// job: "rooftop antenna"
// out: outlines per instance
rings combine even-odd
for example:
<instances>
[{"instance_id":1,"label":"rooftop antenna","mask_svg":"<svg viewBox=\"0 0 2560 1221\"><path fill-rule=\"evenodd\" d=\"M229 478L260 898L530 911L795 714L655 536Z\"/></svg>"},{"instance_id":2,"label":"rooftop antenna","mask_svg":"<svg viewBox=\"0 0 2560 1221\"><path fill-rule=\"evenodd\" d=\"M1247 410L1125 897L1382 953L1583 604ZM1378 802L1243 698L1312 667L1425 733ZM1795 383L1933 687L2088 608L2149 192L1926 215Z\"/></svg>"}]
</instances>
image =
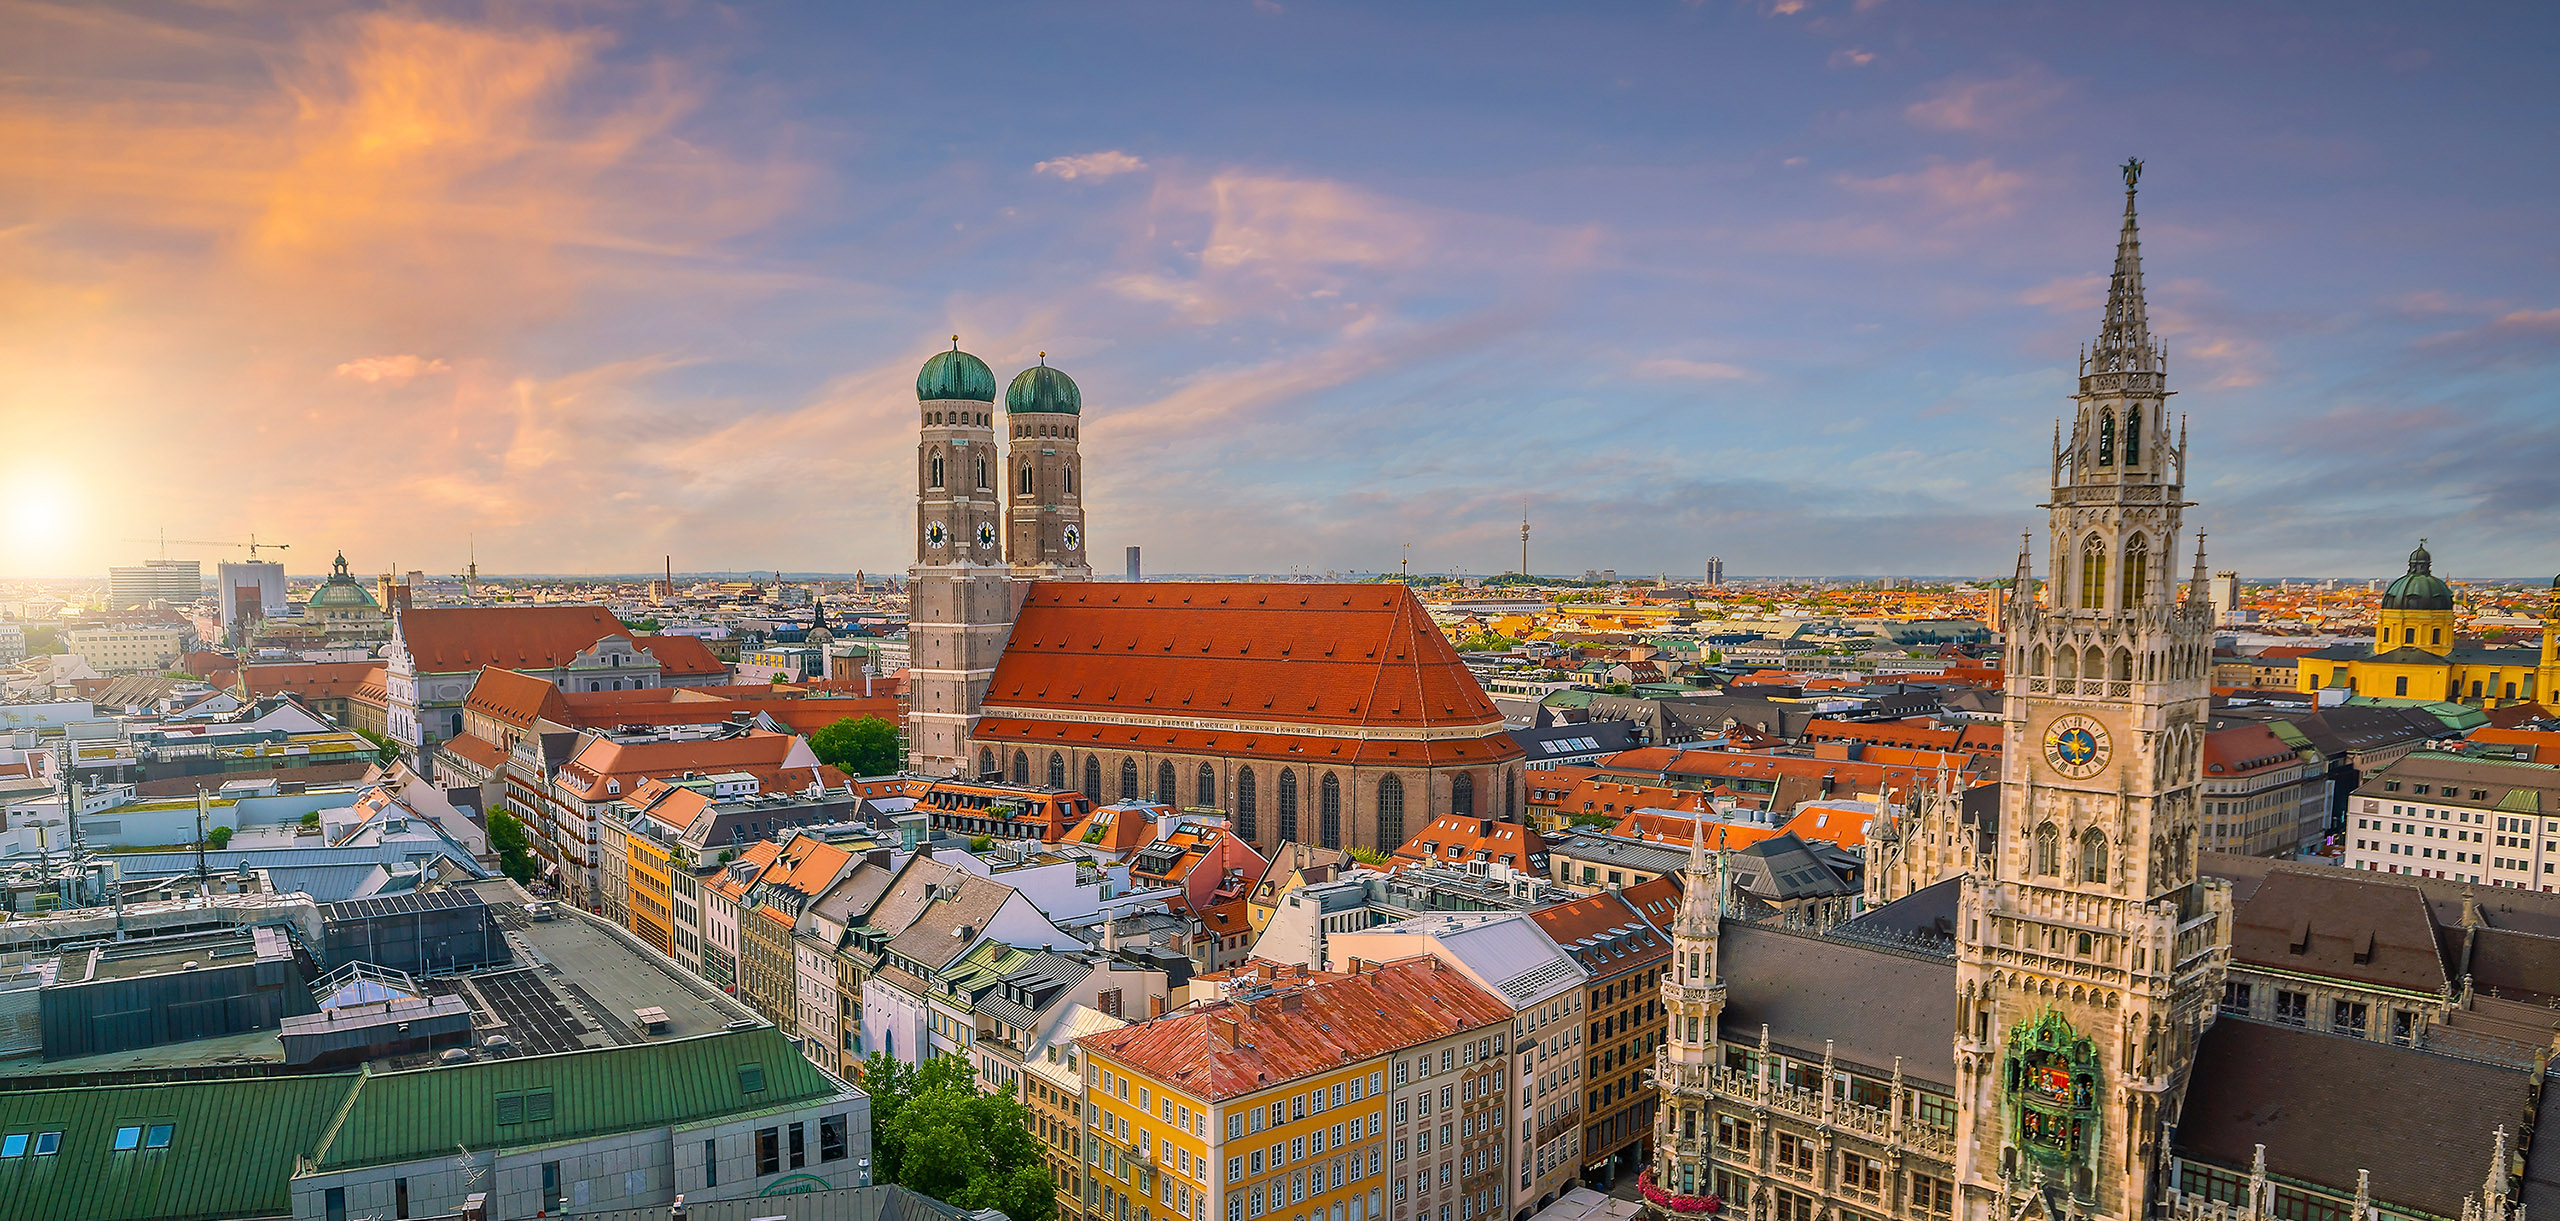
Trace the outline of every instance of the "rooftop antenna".
<instances>
[{"instance_id":1,"label":"rooftop antenna","mask_svg":"<svg viewBox=\"0 0 2560 1221\"><path fill-rule=\"evenodd\" d=\"M200 884L209 888L209 871L207 865L205 851L208 815L208 798L206 789L200 784L196 786L197 801L195 814L197 835L195 841L196 874Z\"/></svg>"},{"instance_id":2,"label":"rooftop antenna","mask_svg":"<svg viewBox=\"0 0 2560 1221\"><path fill-rule=\"evenodd\" d=\"M1526 579L1529 575L1529 557L1528 546L1530 534L1530 526L1528 514L1528 498L1524 496L1520 531L1521 553L1521 575Z\"/></svg>"}]
</instances>

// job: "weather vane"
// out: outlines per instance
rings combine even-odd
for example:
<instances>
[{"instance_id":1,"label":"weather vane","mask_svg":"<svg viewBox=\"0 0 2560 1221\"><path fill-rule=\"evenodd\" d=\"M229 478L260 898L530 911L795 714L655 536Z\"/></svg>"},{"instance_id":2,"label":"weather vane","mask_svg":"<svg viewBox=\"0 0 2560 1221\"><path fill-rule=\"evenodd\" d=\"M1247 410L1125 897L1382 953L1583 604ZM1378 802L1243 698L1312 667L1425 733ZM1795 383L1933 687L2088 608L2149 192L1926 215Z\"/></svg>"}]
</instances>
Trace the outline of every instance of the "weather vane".
<instances>
[{"instance_id":1,"label":"weather vane","mask_svg":"<svg viewBox=\"0 0 2560 1221\"><path fill-rule=\"evenodd\" d=\"M2121 167L2124 181L2129 190L2134 189L2141 174L2144 164L2140 159L2130 158Z\"/></svg>"}]
</instances>

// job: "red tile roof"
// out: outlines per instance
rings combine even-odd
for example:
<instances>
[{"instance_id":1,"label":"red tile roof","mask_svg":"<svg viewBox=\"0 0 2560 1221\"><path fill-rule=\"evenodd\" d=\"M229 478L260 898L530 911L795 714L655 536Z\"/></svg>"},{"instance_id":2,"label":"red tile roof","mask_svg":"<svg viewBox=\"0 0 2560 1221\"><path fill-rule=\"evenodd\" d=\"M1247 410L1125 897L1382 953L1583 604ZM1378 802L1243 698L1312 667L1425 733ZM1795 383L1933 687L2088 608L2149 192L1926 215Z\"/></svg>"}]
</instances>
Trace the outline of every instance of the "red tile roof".
<instances>
[{"instance_id":1,"label":"red tile roof","mask_svg":"<svg viewBox=\"0 0 2560 1221\"><path fill-rule=\"evenodd\" d=\"M507 759L507 752L495 744L466 733L447 739L438 749L464 759L492 772L503 767Z\"/></svg>"},{"instance_id":2,"label":"red tile roof","mask_svg":"<svg viewBox=\"0 0 2560 1221\"><path fill-rule=\"evenodd\" d=\"M1362 739L1256 731L1172 729L1014 718L992 715L982 719L973 733L974 739L1020 745L1102 750L1118 749L1258 758L1273 760L1419 767L1497 762L1519 757L1525 752L1496 726L1488 737L1456 740Z\"/></svg>"},{"instance_id":3,"label":"red tile roof","mask_svg":"<svg viewBox=\"0 0 2560 1221\"><path fill-rule=\"evenodd\" d=\"M411 609L400 614L397 629L419 673L469 672L491 665L536 670L563 667L607 635L630 638L632 634L608 608L583 606L521 606Z\"/></svg>"},{"instance_id":4,"label":"red tile roof","mask_svg":"<svg viewBox=\"0 0 2560 1221\"><path fill-rule=\"evenodd\" d=\"M1531 827L1481 816L1450 813L1440 815L1393 853L1399 861L1457 863L1481 860L1501 861L1524 873L1544 874L1547 861L1547 846L1542 836Z\"/></svg>"},{"instance_id":5,"label":"red tile roof","mask_svg":"<svg viewBox=\"0 0 2560 1221\"><path fill-rule=\"evenodd\" d=\"M1078 1039L1088 1055L1129 1068L1197 1098L1223 1101L1461 1032L1507 1024L1512 1014L1506 1002L1433 957L1419 956L1349 974L1294 976L1275 981L1276 991L1247 1000L1219 1000L1191 1006L1156 1019Z\"/></svg>"},{"instance_id":6,"label":"red tile roof","mask_svg":"<svg viewBox=\"0 0 2560 1221\"><path fill-rule=\"evenodd\" d=\"M645 635L632 637L636 645L656 658L660 665L662 677L670 682L697 679L708 679L725 682L728 676L727 666L718 660L702 640L690 636Z\"/></svg>"},{"instance_id":7,"label":"red tile roof","mask_svg":"<svg viewBox=\"0 0 2560 1221\"><path fill-rule=\"evenodd\" d=\"M239 671L243 688L251 698L286 693L309 699L340 699L352 697L369 676L381 668L378 662L252 664Z\"/></svg>"},{"instance_id":8,"label":"red tile roof","mask_svg":"<svg viewBox=\"0 0 2560 1221\"><path fill-rule=\"evenodd\" d=\"M590 738L561 769L557 783L579 800L599 803L633 792L642 780L700 773L740 771L755 775L766 789L802 790L815 776L831 789L842 791L846 779L832 767L817 763L802 739L792 735L756 733L739 737L703 740L620 742L601 737Z\"/></svg>"},{"instance_id":9,"label":"red tile roof","mask_svg":"<svg viewBox=\"0 0 2560 1221\"><path fill-rule=\"evenodd\" d=\"M1502 718L1409 589L1398 585L1207 583L1149 584L1046 582L1032 585L985 696L989 712L1000 717L1008 707L1106 713L1141 713L1346 727L1486 726L1499 736Z\"/></svg>"},{"instance_id":10,"label":"red tile roof","mask_svg":"<svg viewBox=\"0 0 2560 1221\"><path fill-rule=\"evenodd\" d=\"M2297 749L2262 723L2249 723L2212 730L2206 734L2203 755L2204 772L2207 778L2224 778L2302 764L2303 760Z\"/></svg>"},{"instance_id":11,"label":"red tile roof","mask_svg":"<svg viewBox=\"0 0 2560 1221\"><path fill-rule=\"evenodd\" d=\"M559 720L568 707L557 686L549 680L490 665L482 670L465 702L466 710L483 714L517 727L530 727L537 719Z\"/></svg>"}]
</instances>

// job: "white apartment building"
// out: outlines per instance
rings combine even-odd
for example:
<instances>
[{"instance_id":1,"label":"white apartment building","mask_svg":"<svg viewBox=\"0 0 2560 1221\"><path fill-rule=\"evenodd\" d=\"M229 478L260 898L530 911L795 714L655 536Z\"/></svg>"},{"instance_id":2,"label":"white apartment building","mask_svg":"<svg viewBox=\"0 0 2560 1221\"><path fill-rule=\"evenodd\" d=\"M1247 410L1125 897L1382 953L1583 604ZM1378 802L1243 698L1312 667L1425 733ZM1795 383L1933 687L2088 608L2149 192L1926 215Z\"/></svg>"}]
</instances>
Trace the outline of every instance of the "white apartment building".
<instances>
[{"instance_id":1,"label":"white apartment building","mask_svg":"<svg viewBox=\"0 0 2560 1221\"><path fill-rule=\"evenodd\" d=\"M183 654L186 629L173 625L105 626L72 629L64 634L69 651L82 657L88 665L102 674L156 673L172 668Z\"/></svg>"},{"instance_id":2,"label":"white apartment building","mask_svg":"<svg viewBox=\"0 0 2560 1221\"><path fill-rule=\"evenodd\" d=\"M2344 863L2347 868L2544 891L2560 890L2560 766L2417 751L2364 779L2350 803Z\"/></svg>"}]
</instances>

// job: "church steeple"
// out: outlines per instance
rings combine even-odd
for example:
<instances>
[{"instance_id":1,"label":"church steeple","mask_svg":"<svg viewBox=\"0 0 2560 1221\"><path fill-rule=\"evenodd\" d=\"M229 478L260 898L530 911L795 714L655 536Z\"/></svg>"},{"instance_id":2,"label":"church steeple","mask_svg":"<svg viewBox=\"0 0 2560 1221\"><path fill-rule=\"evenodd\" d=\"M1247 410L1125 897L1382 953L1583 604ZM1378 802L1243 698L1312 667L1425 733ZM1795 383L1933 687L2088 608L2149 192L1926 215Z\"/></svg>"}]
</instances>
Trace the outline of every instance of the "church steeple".
<instances>
[{"instance_id":1,"label":"church steeple","mask_svg":"<svg viewBox=\"0 0 2560 1221\"><path fill-rule=\"evenodd\" d=\"M2126 188L2125 207L2104 320L2084 373L2160 372L2160 353L2151 340L2147 323L2147 309L2142 281L2135 197L2143 162L2130 158L2121 168Z\"/></svg>"}]
</instances>

